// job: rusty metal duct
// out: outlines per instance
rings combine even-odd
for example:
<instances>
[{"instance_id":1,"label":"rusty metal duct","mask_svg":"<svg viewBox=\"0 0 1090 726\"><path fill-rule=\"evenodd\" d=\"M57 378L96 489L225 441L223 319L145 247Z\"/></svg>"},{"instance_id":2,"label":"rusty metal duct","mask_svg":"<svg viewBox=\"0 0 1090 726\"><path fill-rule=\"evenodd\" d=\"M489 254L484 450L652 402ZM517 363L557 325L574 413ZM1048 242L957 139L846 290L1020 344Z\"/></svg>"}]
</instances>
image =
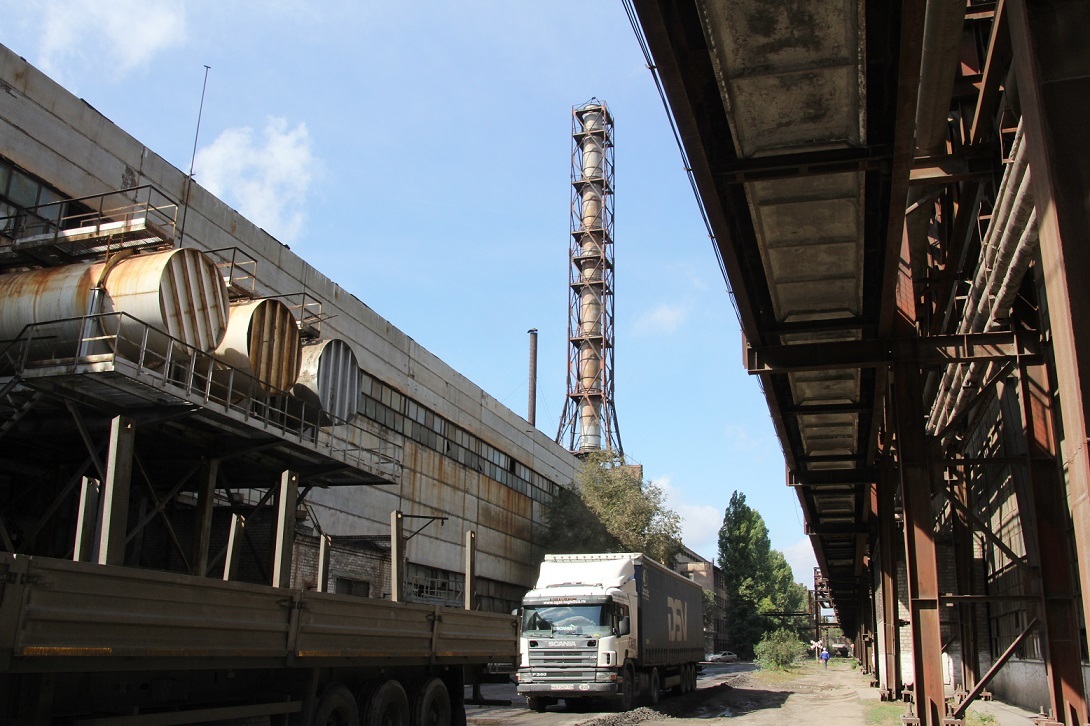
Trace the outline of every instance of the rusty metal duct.
<instances>
[{"instance_id":1,"label":"rusty metal duct","mask_svg":"<svg viewBox=\"0 0 1090 726\"><path fill-rule=\"evenodd\" d=\"M572 196L572 243L571 247L568 398L557 439L560 444L568 437L568 448L577 452L587 452L604 448L621 452L612 397L612 223L612 120L604 103L593 100L573 109Z\"/></svg>"},{"instance_id":2,"label":"rusty metal duct","mask_svg":"<svg viewBox=\"0 0 1090 726\"><path fill-rule=\"evenodd\" d=\"M278 299L264 299L232 305L224 338L212 355L232 368L252 376L257 382L263 393L269 394L289 389L300 378L301 350L299 327L289 307Z\"/></svg>"},{"instance_id":3,"label":"rusty metal duct","mask_svg":"<svg viewBox=\"0 0 1090 726\"><path fill-rule=\"evenodd\" d=\"M349 421L357 414L361 389L361 372L354 354L348 343L340 339L327 339L303 347L299 377L291 391L294 396L308 404L316 407L338 420Z\"/></svg>"},{"instance_id":4,"label":"rusty metal duct","mask_svg":"<svg viewBox=\"0 0 1090 726\"><path fill-rule=\"evenodd\" d=\"M188 248L126 258L115 262L64 266L0 276L0 339L14 339L27 324L79 318L94 313L125 313L193 348L208 352L219 344L226 329L228 310L227 290L213 261L198 250ZM165 337L153 335L148 342L149 349L164 353L168 347ZM116 320L107 320L106 329L116 328ZM73 321L70 332L78 330L79 322ZM96 287L104 294L94 295Z\"/></svg>"}]
</instances>

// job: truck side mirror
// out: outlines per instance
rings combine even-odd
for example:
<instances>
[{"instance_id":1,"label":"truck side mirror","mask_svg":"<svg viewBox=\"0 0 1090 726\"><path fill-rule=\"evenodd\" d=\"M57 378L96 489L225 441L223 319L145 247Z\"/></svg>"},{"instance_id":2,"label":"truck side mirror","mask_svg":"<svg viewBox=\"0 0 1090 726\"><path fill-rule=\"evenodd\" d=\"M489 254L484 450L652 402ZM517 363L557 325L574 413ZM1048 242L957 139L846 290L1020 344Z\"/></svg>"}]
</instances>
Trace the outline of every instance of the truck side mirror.
<instances>
[{"instance_id":1,"label":"truck side mirror","mask_svg":"<svg viewBox=\"0 0 1090 726\"><path fill-rule=\"evenodd\" d=\"M630 616L625 615L620 621L618 629L618 635L622 636L630 634Z\"/></svg>"}]
</instances>

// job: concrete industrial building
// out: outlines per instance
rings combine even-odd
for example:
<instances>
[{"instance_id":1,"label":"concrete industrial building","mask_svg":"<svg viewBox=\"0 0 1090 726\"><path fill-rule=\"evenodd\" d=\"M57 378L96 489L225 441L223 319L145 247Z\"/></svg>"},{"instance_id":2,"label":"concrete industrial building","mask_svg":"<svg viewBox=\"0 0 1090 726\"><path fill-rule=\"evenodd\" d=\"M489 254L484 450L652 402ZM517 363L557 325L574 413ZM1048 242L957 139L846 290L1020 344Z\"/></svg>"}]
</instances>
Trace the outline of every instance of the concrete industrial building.
<instances>
[{"instance_id":1,"label":"concrete industrial building","mask_svg":"<svg viewBox=\"0 0 1090 726\"><path fill-rule=\"evenodd\" d=\"M191 366L139 360L127 374L111 361L64 370L43 368L47 355L24 341L48 318L42 302L8 337L0 417L0 489L6 503L0 510L4 550L71 557L73 543L51 540L56 521L84 512L79 492L109 496L94 480L111 478L104 458L119 440L134 448L128 521L118 536L124 540L111 560L220 576L232 514L245 514L247 526L238 576L266 581L279 575L256 531L262 516L276 518L278 491L298 491L299 506L279 505L281 516L296 517L294 571L280 574L280 582L378 597L390 594L388 550L392 510L404 514L407 564L401 574L411 598L462 604L465 530L476 530L477 607L508 613L534 579L543 551L542 509L559 487L570 487L578 461L568 451L441 361L289 249L207 191L7 48L0 49L0 281L41 270L147 257L144 253L182 248L202 251L226 280L231 309L268 298L283 301L303 337L301 369L316 378L340 375L332 390L319 379L294 385L322 403L323 413L300 414L296 399L237 388L217 397L213 390L226 384L220 362L205 379L194 369L201 355L180 356ZM334 570L317 582L323 534ZM325 441L327 419L347 435ZM97 267L101 280L115 272ZM279 481L289 471L299 479ZM192 535L196 520L206 524Z\"/></svg>"}]
</instances>

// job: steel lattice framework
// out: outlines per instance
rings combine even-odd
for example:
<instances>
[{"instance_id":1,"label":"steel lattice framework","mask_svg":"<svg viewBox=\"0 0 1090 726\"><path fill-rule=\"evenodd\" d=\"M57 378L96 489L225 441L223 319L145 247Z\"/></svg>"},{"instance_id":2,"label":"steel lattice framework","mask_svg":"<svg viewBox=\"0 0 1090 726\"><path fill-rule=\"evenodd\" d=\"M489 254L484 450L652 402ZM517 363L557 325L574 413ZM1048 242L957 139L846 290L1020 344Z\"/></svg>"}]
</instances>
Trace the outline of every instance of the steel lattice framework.
<instances>
[{"instance_id":1,"label":"steel lattice framework","mask_svg":"<svg viewBox=\"0 0 1090 726\"><path fill-rule=\"evenodd\" d=\"M569 303L567 396L556 440L576 454L602 449L623 455L614 401L614 277L613 213L614 165L613 119L605 103L595 98L572 109L571 202L571 237L569 279Z\"/></svg>"}]
</instances>

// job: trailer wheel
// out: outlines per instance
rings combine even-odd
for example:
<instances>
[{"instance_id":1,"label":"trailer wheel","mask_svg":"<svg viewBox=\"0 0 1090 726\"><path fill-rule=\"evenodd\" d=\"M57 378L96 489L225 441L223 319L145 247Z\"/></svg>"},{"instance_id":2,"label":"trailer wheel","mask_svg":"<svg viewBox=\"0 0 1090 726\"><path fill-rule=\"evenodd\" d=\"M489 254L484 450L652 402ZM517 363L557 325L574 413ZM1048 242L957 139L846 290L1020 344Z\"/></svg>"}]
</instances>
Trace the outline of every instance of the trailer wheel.
<instances>
[{"instance_id":1,"label":"trailer wheel","mask_svg":"<svg viewBox=\"0 0 1090 726\"><path fill-rule=\"evenodd\" d=\"M650 672L647 698L649 705L656 706L659 702L661 687L661 682L658 668L652 668Z\"/></svg>"},{"instance_id":2,"label":"trailer wheel","mask_svg":"<svg viewBox=\"0 0 1090 726\"><path fill-rule=\"evenodd\" d=\"M419 683L412 689L411 700L411 718L413 726L451 726L451 717L452 709L451 702L447 688L441 679L434 676Z\"/></svg>"},{"instance_id":3,"label":"trailer wheel","mask_svg":"<svg viewBox=\"0 0 1090 726\"><path fill-rule=\"evenodd\" d=\"M689 688L690 692L694 692L697 690L698 674L698 668L697 664L693 663L689 665L689 673L690 677L689 684Z\"/></svg>"},{"instance_id":4,"label":"trailer wheel","mask_svg":"<svg viewBox=\"0 0 1090 726\"><path fill-rule=\"evenodd\" d=\"M620 711L628 711L632 709L635 701L636 693L635 672L631 665L626 665L622 672L623 681L620 693L619 705Z\"/></svg>"},{"instance_id":5,"label":"trailer wheel","mask_svg":"<svg viewBox=\"0 0 1090 726\"><path fill-rule=\"evenodd\" d=\"M545 712L547 705L546 697L530 695L526 697L528 708L533 711L540 713Z\"/></svg>"},{"instance_id":6,"label":"trailer wheel","mask_svg":"<svg viewBox=\"0 0 1090 726\"><path fill-rule=\"evenodd\" d=\"M359 712L357 703L350 690L341 683L334 683L324 689L314 709L311 719L311 723L317 726L360 726Z\"/></svg>"},{"instance_id":7,"label":"trailer wheel","mask_svg":"<svg viewBox=\"0 0 1090 726\"><path fill-rule=\"evenodd\" d=\"M410 726L410 717L408 700L404 689L398 681L392 679L384 681L375 681L364 688L361 693L360 701L361 707L360 711L364 716L364 722L370 726Z\"/></svg>"}]
</instances>

